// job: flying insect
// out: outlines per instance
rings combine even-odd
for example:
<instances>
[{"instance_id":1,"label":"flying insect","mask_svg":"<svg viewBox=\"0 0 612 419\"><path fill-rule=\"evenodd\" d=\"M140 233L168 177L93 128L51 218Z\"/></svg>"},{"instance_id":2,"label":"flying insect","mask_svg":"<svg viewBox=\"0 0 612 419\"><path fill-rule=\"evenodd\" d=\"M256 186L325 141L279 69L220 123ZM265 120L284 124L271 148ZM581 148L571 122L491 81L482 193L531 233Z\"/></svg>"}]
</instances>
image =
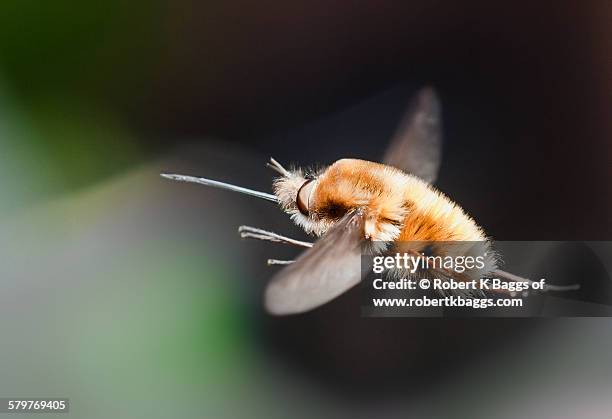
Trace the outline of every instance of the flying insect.
<instances>
[{"instance_id":1,"label":"flying insect","mask_svg":"<svg viewBox=\"0 0 612 419\"><path fill-rule=\"evenodd\" d=\"M271 157L268 165L280 175L273 182L274 195L200 177L172 174L161 174L166 178L178 181L202 184L243 193L276 203L303 231L319 239L314 243L297 240L258 228L241 226L239 230L241 237L284 243L307 248L295 261L268 259L269 265L286 265L270 281L265 292L265 307L271 314L282 315L306 312L329 302L360 282L363 275L360 262L364 248L371 254L381 254L390 250L419 254L467 254L477 252L486 256L484 267L465 273L463 279L467 280L487 275L493 275L509 281L530 281L498 269L497 253L491 248L491 241L482 228L457 204L433 186L438 174L442 153L442 130L440 101L432 88L422 88L411 103L381 163L355 159L342 159L316 172L296 168L287 169ZM446 247L438 243L478 243L477 249L472 245ZM547 290L563 290L575 288L548 285ZM438 271L438 275L452 277L450 273Z\"/></svg>"}]
</instances>

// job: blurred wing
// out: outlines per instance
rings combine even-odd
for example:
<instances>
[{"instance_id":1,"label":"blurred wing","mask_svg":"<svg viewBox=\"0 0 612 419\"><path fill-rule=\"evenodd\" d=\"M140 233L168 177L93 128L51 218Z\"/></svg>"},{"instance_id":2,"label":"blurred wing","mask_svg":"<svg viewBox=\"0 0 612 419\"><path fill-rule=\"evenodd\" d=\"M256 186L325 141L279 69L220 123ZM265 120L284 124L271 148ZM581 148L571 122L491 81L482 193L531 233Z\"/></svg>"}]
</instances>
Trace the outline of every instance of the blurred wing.
<instances>
[{"instance_id":1,"label":"blurred wing","mask_svg":"<svg viewBox=\"0 0 612 419\"><path fill-rule=\"evenodd\" d=\"M362 241L364 236L364 212L360 209L347 214L319 240L315 243L313 247L301 254L296 261L279 272L272 278L265 292L265 305L268 312L277 315L284 315L304 312L313 309L330 301L342 294L360 282L361 278L360 258Z\"/></svg>"},{"instance_id":2,"label":"blurred wing","mask_svg":"<svg viewBox=\"0 0 612 419\"><path fill-rule=\"evenodd\" d=\"M409 106L408 111L385 154L383 162L419 177L430 183L434 182L438 174L441 158L442 140L441 117L441 108L438 97L432 88L427 87L420 90Z\"/></svg>"}]
</instances>

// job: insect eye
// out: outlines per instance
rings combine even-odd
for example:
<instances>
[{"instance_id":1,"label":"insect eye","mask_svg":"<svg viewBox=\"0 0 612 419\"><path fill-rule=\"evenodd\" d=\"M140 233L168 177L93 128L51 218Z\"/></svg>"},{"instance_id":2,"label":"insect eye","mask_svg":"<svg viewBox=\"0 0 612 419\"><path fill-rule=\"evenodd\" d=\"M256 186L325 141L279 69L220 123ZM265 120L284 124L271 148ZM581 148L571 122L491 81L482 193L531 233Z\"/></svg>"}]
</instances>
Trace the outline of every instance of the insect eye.
<instances>
[{"instance_id":1,"label":"insect eye","mask_svg":"<svg viewBox=\"0 0 612 419\"><path fill-rule=\"evenodd\" d=\"M296 199L296 204L298 209L303 215L308 216L309 212L309 201L313 186L314 186L313 179L309 179L304 182L298 191Z\"/></svg>"},{"instance_id":2,"label":"insect eye","mask_svg":"<svg viewBox=\"0 0 612 419\"><path fill-rule=\"evenodd\" d=\"M339 219L346 214L347 210L347 208L340 204L335 203L331 203L324 209L324 213L329 217L333 219Z\"/></svg>"}]
</instances>

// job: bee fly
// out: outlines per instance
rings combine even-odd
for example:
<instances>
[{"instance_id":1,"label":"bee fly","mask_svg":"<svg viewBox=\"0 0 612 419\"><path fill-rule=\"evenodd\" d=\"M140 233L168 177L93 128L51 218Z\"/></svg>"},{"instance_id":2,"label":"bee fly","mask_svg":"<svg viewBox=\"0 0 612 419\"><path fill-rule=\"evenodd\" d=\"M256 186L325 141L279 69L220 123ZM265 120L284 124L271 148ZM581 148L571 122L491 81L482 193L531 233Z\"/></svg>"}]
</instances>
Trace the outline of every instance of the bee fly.
<instances>
[{"instance_id":1,"label":"bee fly","mask_svg":"<svg viewBox=\"0 0 612 419\"><path fill-rule=\"evenodd\" d=\"M268 166L280 174L273 182L274 195L204 178L173 174L161 174L166 178L178 181L189 182L231 190L264 199L277 204L306 232L320 238L315 243L305 242L253 227L241 226L239 230L241 237L277 242L308 248L295 261L267 260L269 265L287 265L272 278L265 292L265 307L271 314L282 315L308 311L328 302L340 295L361 281L360 257L363 245L368 245L373 254L385 252L385 243L397 243L402 251L420 255L424 249L410 248L410 243L427 242L477 242L480 246L479 253L487 255L484 269L467 272L463 279L468 280L488 274L510 281L529 281L498 269L496 255L490 248L491 242L482 229L462 208L432 186L440 167L442 139L440 103L432 88L424 88L416 96L383 158L384 164L355 159L342 159L315 173L306 174L302 169L288 170L271 157ZM548 285L546 289L559 291L576 288ZM444 246L433 248L439 253L444 251ZM432 246L428 245L427 252L432 253Z\"/></svg>"}]
</instances>

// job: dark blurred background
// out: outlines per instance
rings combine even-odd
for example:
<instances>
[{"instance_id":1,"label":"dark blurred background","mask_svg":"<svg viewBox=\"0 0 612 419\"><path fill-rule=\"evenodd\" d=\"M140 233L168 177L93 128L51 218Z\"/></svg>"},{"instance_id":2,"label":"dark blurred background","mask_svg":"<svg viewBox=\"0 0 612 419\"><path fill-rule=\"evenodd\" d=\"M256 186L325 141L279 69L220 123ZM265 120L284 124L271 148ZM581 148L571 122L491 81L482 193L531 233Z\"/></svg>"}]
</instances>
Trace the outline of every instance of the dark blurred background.
<instances>
[{"instance_id":1,"label":"dark blurred background","mask_svg":"<svg viewBox=\"0 0 612 419\"><path fill-rule=\"evenodd\" d=\"M609 390L609 350L612 338L606 318L550 322L504 319L360 319L356 290L311 314L275 319L262 312L259 299L269 271L262 263L269 257L292 255L289 249L238 241L235 226L250 224L294 235L300 234L278 210L246 198L162 181L156 177L161 169L199 174L269 191L271 174L262 165L267 156L298 164L327 164L340 157L380 158L413 93L424 84L436 88L443 104L445 149L438 187L462 205L497 240L609 240L612 232L612 121L612 3L605 1L490 2L486 1L326 2L279 2L111 1L103 2L4 0L0 6L0 199L3 294L6 301L2 331L19 333L5 349L0 390L6 395L52 394L73 399L75 417L159 416L179 410L183 416L284 416L293 409L304 416L439 415L479 417L573 417L612 412L609 402L598 394ZM515 357L519 352L531 362L526 366ZM516 414L517 402L531 414ZM31 372L44 370L48 383Z\"/></svg>"}]
</instances>

